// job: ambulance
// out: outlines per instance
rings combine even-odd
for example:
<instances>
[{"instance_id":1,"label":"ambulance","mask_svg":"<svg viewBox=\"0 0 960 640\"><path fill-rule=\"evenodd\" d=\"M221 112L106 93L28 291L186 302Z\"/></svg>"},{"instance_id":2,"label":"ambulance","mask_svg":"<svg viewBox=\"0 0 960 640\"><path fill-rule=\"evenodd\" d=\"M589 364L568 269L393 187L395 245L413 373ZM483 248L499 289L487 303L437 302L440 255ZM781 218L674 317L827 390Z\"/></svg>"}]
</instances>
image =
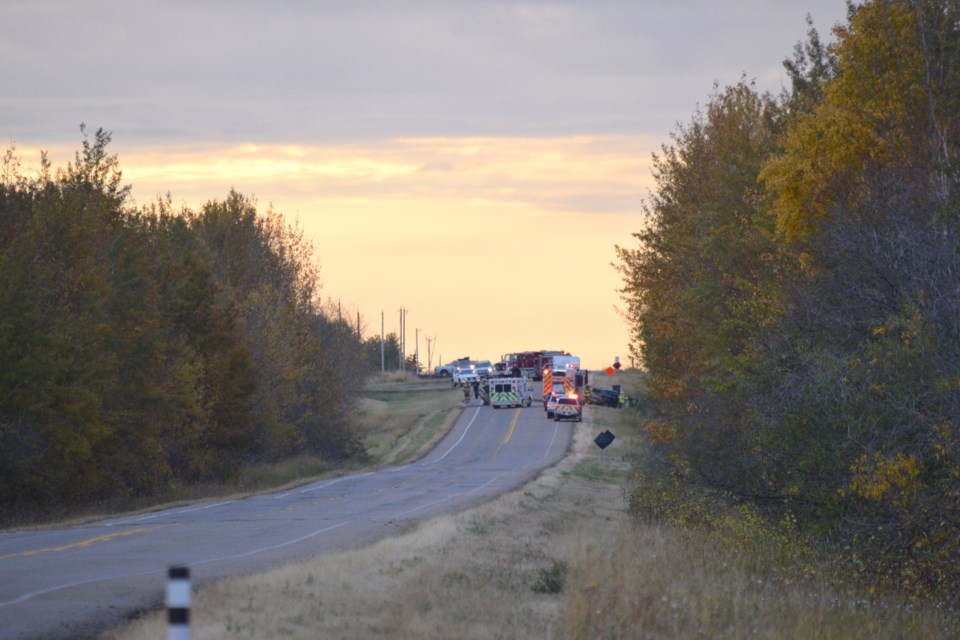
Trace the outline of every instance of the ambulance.
<instances>
[{"instance_id":1,"label":"ambulance","mask_svg":"<svg viewBox=\"0 0 960 640\"><path fill-rule=\"evenodd\" d=\"M486 396L483 400L493 408L531 406L532 400L527 378L490 378L487 384L482 385L481 396Z\"/></svg>"}]
</instances>

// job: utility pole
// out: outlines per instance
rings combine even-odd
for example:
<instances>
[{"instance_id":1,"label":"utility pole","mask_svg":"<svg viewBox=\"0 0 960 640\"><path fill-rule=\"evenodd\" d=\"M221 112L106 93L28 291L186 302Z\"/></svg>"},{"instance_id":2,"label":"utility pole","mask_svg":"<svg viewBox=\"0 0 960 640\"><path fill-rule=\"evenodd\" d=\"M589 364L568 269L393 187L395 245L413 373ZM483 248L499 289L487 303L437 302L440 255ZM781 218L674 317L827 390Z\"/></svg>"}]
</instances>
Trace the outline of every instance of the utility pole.
<instances>
[{"instance_id":1,"label":"utility pole","mask_svg":"<svg viewBox=\"0 0 960 640\"><path fill-rule=\"evenodd\" d=\"M385 372L385 349L384 320L384 313L382 309L381 314L381 372Z\"/></svg>"},{"instance_id":2,"label":"utility pole","mask_svg":"<svg viewBox=\"0 0 960 640\"><path fill-rule=\"evenodd\" d=\"M398 368L399 372L404 370L405 349L404 340L404 309L402 306L399 310L399 320L398 343L398 352L399 359Z\"/></svg>"},{"instance_id":3,"label":"utility pole","mask_svg":"<svg viewBox=\"0 0 960 640\"><path fill-rule=\"evenodd\" d=\"M419 374L419 329L415 327L415 347L414 358L415 374Z\"/></svg>"},{"instance_id":4,"label":"utility pole","mask_svg":"<svg viewBox=\"0 0 960 640\"><path fill-rule=\"evenodd\" d=\"M425 337L426 342L427 346L427 352L428 362L427 371L432 373L433 369L433 351L436 345L436 334L432 339L428 336Z\"/></svg>"}]
</instances>

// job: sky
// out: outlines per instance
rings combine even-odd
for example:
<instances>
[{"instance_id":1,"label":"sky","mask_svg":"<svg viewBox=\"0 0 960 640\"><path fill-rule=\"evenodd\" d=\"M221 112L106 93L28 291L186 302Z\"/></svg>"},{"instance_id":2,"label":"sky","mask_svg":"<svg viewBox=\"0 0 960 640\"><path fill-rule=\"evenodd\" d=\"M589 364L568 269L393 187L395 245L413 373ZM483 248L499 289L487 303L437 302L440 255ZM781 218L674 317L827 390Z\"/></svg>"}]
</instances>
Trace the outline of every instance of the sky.
<instances>
[{"instance_id":1,"label":"sky","mask_svg":"<svg viewBox=\"0 0 960 640\"><path fill-rule=\"evenodd\" d=\"M808 14L825 42L846 15L846 0L525 0L165 0L3 0L0 14L0 134L29 168L45 150L55 166L66 166L83 143L79 125L107 131L136 205L146 205L169 193L175 205L195 209L236 189L300 227L315 249L324 297L361 321L364 337L400 331L400 308L406 309L406 350L432 366L463 356L494 360L512 351L561 349L580 356L583 368L604 369L618 357L629 367L629 329L622 316L615 246L633 248L644 223L643 204L654 187L651 157L707 102L715 88L736 84L744 77L775 94L789 87L782 63L806 37Z\"/></svg>"}]
</instances>

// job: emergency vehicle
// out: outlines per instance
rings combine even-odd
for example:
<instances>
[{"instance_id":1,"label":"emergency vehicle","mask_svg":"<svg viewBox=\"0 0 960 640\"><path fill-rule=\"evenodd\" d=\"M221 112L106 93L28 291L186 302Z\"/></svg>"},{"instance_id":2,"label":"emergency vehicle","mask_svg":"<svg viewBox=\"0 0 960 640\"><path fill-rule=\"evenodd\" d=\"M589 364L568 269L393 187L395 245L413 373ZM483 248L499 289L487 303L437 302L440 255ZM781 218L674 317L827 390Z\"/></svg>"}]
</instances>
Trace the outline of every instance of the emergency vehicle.
<instances>
[{"instance_id":1,"label":"emergency vehicle","mask_svg":"<svg viewBox=\"0 0 960 640\"><path fill-rule=\"evenodd\" d=\"M554 421L558 422L562 420L574 420L582 423L582 406L578 399L574 397L562 397L558 399L556 406L553 409L552 413Z\"/></svg>"},{"instance_id":2,"label":"emergency vehicle","mask_svg":"<svg viewBox=\"0 0 960 640\"><path fill-rule=\"evenodd\" d=\"M487 383L482 385L481 392L485 404L489 404L492 408L531 406L532 398L526 378L491 378Z\"/></svg>"},{"instance_id":3,"label":"emergency vehicle","mask_svg":"<svg viewBox=\"0 0 960 640\"><path fill-rule=\"evenodd\" d=\"M549 367L543 368L543 398L547 399L552 392L567 395L577 393L581 384L578 378L580 362L580 357L566 354L552 356Z\"/></svg>"},{"instance_id":4,"label":"emergency vehicle","mask_svg":"<svg viewBox=\"0 0 960 640\"><path fill-rule=\"evenodd\" d=\"M504 354L501 358L501 361L505 362L507 370L518 369L521 375L536 381L541 379L543 369L549 362L551 357L557 356L570 355L565 352L557 350L542 350L538 351L528 351Z\"/></svg>"}]
</instances>

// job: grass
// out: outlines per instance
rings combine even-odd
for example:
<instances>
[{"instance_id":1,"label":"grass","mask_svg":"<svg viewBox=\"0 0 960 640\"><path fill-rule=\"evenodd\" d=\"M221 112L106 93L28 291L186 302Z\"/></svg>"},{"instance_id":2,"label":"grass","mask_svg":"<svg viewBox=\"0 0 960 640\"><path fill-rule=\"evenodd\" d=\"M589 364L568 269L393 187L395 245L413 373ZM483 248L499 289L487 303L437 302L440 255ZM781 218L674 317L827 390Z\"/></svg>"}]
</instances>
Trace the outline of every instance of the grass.
<instances>
[{"instance_id":1,"label":"grass","mask_svg":"<svg viewBox=\"0 0 960 640\"><path fill-rule=\"evenodd\" d=\"M578 539L597 537L612 522L625 516L619 485L582 477L586 474L602 475L590 461L600 462L591 439L592 424L577 424L577 452L524 488L475 509L426 522L414 530L365 548L327 555L253 576L226 580L199 590L194 596L192 638L452 638L550 638L559 631L561 594L569 567L566 559ZM163 613L155 613L103 635L104 640L135 640L162 636L165 625ZM419 420L411 430L429 432L442 422L443 410ZM388 437L384 439L402 445L411 435ZM608 452L604 465L624 465ZM597 409L597 414L616 415L615 410ZM368 417L387 409L375 407ZM615 477L626 475L625 465ZM458 391L451 399L459 405Z\"/></svg>"},{"instance_id":2,"label":"grass","mask_svg":"<svg viewBox=\"0 0 960 640\"><path fill-rule=\"evenodd\" d=\"M406 463L419 457L444 435L459 414L459 404L462 399L461 391L452 387L449 382L442 379L432 380L419 380L411 375L394 374L384 377L376 378L366 391L355 420L355 428L360 429L370 458L378 465L394 465Z\"/></svg>"},{"instance_id":3,"label":"grass","mask_svg":"<svg viewBox=\"0 0 960 640\"><path fill-rule=\"evenodd\" d=\"M601 543L584 543L573 556L570 581L575 587L564 595L565 638L773 638L780 639L841 638L845 639L944 638L957 637L956 617L933 609L867 601L838 594L814 576L796 584L784 576L757 574L753 568L754 561L704 535L687 533L670 528L626 526Z\"/></svg>"},{"instance_id":4,"label":"grass","mask_svg":"<svg viewBox=\"0 0 960 640\"><path fill-rule=\"evenodd\" d=\"M326 555L259 574L226 580L199 590L194 596L192 637L199 640L210 638L547 638L761 638L765 639L836 638L947 638L960 636L956 613L932 607L866 599L845 592L813 572L785 572L782 545L751 543L766 530L747 516L713 534L644 522L629 517L623 491L639 446L632 432L633 412L588 406L584 423L575 426L575 442L569 456L520 490L468 511L425 522L414 530L366 548ZM414 431L431 432L445 421L439 412L416 411L413 405L432 402L426 392L412 405L396 397L407 413L406 422L423 412L403 436L383 431L383 439L413 453ZM164 637L165 615L156 612L108 633L100 640L135 640ZM608 427L618 438L602 456L591 438Z\"/></svg>"}]
</instances>

